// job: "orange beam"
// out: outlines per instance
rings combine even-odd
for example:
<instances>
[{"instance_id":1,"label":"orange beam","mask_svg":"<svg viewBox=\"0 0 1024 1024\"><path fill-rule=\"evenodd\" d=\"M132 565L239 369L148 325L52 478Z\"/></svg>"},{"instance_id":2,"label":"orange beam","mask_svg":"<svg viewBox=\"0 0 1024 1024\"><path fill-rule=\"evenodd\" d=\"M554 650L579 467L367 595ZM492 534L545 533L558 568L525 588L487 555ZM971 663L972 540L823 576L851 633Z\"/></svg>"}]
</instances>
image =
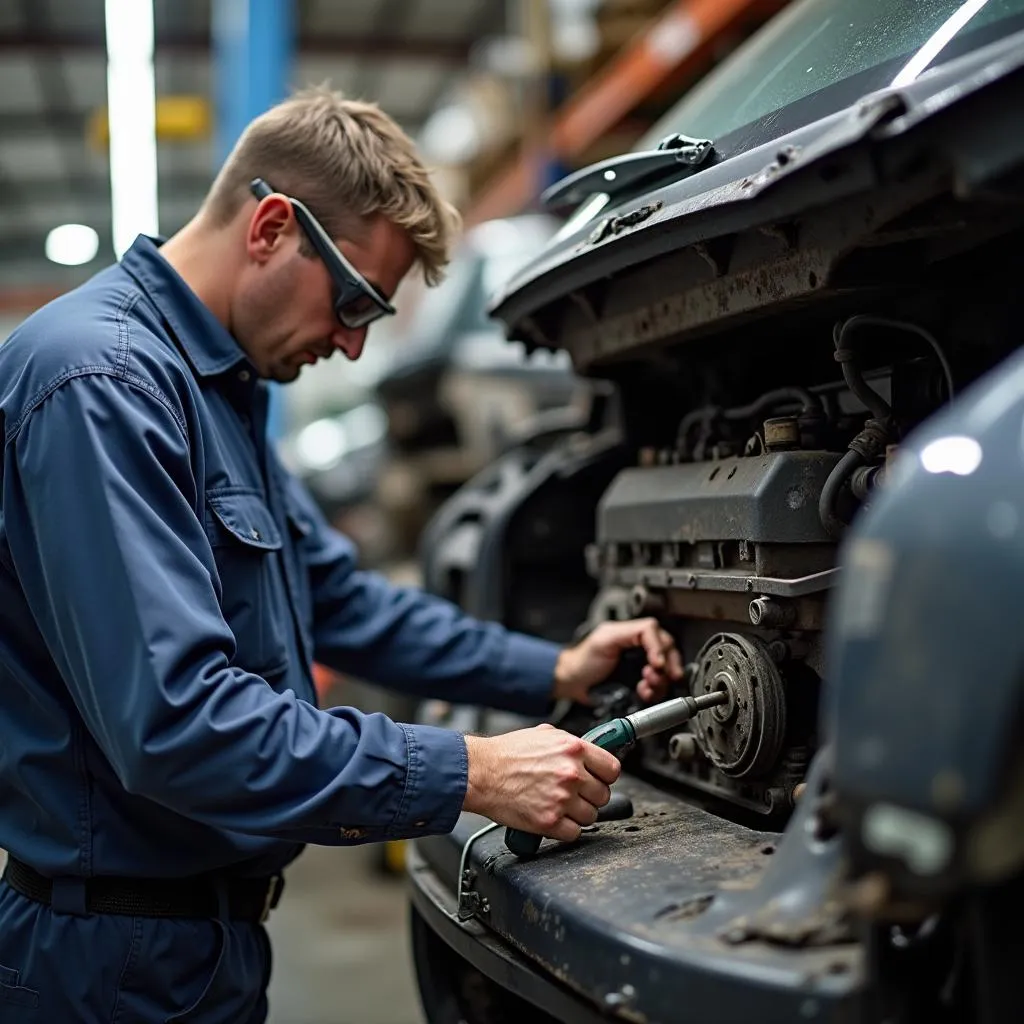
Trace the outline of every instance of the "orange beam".
<instances>
[{"instance_id":1,"label":"orange beam","mask_svg":"<svg viewBox=\"0 0 1024 1024\"><path fill-rule=\"evenodd\" d=\"M537 176L534 169L548 152L555 157L571 158L593 144L690 59L702 45L734 24L758 0L674 0L668 8L573 96L553 115L545 146L527 146L513 164L490 181L470 205L466 215L467 225L514 213L525 207L535 196Z\"/></svg>"}]
</instances>

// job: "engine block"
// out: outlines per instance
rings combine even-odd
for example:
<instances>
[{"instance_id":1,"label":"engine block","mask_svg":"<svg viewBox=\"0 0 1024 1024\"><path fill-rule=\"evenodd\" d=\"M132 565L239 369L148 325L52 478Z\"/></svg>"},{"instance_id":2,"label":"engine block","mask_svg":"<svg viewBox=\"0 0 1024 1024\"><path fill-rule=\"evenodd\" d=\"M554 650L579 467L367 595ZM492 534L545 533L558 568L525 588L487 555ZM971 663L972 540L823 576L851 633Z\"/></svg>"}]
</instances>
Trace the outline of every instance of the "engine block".
<instances>
[{"instance_id":1,"label":"engine block","mask_svg":"<svg viewBox=\"0 0 1024 1024\"><path fill-rule=\"evenodd\" d=\"M827 591L835 575L836 547L821 524L817 505L823 486L841 456L833 452L792 450L690 463L629 468L619 473L598 504L596 541L588 551L588 565L600 588L591 610L590 623L653 613L673 632L688 665L685 687L693 694L725 689L730 700L675 733L643 741L640 757L647 770L763 815L788 813L814 747L821 664L820 635Z\"/></svg>"}]
</instances>

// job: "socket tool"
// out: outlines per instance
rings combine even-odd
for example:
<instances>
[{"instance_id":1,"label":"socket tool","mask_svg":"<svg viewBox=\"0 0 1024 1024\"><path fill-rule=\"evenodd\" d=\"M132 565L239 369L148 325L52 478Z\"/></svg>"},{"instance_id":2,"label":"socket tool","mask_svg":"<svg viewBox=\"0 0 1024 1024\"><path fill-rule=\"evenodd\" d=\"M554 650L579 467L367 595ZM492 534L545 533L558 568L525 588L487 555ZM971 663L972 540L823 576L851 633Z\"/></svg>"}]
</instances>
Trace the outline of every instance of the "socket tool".
<instances>
[{"instance_id":1,"label":"socket tool","mask_svg":"<svg viewBox=\"0 0 1024 1024\"><path fill-rule=\"evenodd\" d=\"M722 689L701 695L678 697L601 724L585 733L582 738L622 758L638 740L661 732L684 723L703 711L727 702L730 696ZM536 854L544 837L518 829L506 828L505 844L511 852L524 859Z\"/></svg>"}]
</instances>

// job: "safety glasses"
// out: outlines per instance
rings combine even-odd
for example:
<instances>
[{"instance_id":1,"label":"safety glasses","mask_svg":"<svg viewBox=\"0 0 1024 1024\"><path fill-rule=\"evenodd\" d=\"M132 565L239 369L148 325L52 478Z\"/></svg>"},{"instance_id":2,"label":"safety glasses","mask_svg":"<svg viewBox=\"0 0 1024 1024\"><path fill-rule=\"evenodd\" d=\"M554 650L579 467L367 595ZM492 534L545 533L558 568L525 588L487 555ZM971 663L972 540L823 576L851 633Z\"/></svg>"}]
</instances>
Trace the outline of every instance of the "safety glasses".
<instances>
[{"instance_id":1,"label":"safety glasses","mask_svg":"<svg viewBox=\"0 0 1024 1024\"><path fill-rule=\"evenodd\" d=\"M284 196L291 204L298 222L327 269L333 283L335 312L340 324L349 329L360 329L382 317L395 314L396 310L352 265L342 254L319 222L302 202L290 196ZM263 179L257 178L250 183L250 191L259 199L275 194L275 190Z\"/></svg>"}]
</instances>

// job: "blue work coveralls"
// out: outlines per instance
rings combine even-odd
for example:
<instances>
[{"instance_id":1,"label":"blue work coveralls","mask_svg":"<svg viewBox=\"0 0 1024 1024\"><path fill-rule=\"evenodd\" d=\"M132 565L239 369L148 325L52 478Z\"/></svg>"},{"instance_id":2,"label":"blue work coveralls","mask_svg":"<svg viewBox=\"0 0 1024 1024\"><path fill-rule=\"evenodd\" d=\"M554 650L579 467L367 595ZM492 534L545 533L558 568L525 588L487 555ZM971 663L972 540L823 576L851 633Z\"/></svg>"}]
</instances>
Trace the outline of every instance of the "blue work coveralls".
<instances>
[{"instance_id":1,"label":"blue work coveralls","mask_svg":"<svg viewBox=\"0 0 1024 1024\"><path fill-rule=\"evenodd\" d=\"M209 872L260 879L280 872L307 843L340 845L448 832L460 813L467 781L466 743L459 734L344 708L317 710L312 661L405 691L539 715L548 707L557 647L466 617L449 604L359 569L352 543L329 527L303 488L285 472L265 438L267 394L240 347L162 257L156 241L141 236L121 262L32 315L0 349L0 846L55 882L50 906L0 883L0 1022L192 1022L242 1024L264 1020L270 957L263 926L219 915L203 919L94 914L84 910L83 880L102 875L176 879Z\"/></svg>"}]
</instances>

